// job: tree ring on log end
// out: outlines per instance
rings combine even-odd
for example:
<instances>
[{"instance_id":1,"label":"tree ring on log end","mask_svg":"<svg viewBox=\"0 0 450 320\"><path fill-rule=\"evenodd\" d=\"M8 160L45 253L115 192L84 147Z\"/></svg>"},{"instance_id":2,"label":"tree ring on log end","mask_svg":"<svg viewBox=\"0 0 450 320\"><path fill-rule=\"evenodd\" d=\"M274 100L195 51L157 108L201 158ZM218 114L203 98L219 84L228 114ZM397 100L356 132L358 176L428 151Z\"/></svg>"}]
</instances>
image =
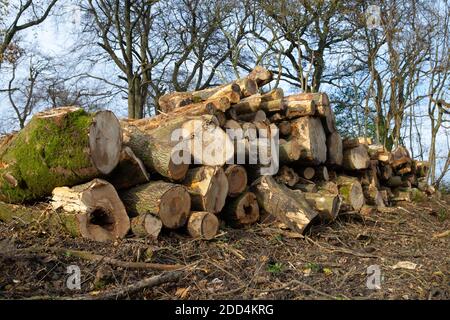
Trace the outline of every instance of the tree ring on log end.
<instances>
[{"instance_id":1,"label":"tree ring on log end","mask_svg":"<svg viewBox=\"0 0 450 320\"><path fill-rule=\"evenodd\" d=\"M191 205L191 199L187 189L181 186L178 186L171 189L164 193L160 200L159 216L164 226L175 229L185 224L189 216Z\"/></svg>"}]
</instances>

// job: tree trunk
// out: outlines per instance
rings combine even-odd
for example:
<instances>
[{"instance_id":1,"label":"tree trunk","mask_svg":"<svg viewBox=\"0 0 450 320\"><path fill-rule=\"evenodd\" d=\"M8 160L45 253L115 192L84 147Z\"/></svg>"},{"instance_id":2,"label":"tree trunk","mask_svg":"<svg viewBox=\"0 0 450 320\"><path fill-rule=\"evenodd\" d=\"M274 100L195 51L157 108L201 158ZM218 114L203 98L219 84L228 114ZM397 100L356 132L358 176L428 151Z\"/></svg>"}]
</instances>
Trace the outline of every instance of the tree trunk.
<instances>
[{"instance_id":1,"label":"tree trunk","mask_svg":"<svg viewBox=\"0 0 450 320\"><path fill-rule=\"evenodd\" d=\"M164 226L170 229L176 229L181 227L185 224L190 213L191 203L191 198L186 188L180 185L169 183L162 181L155 181L121 192L120 195L127 209L130 216L137 216L151 214L158 217Z\"/></svg>"},{"instance_id":2,"label":"tree trunk","mask_svg":"<svg viewBox=\"0 0 450 320\"><path fill-rule=\"evenodd\" d=\"M246 192L237 198L230 201L226 206L223 211L222 216L232 227L239 228L254 224L258 221L260 216L258 202L257 202L255 194L251 192Z\"/></svg>"},{"instance_id":3,"label":"tree trunk","mask_svg":"<svg viewBox=\"0 0 450 320\"><path fill-rule=\"evenodd\" d=\"M120 160L118 165L111 174L107 176L107 180L118 190L127 189L133 187L137 185L146 183L150 181L150 177L142 161L138 158L136 156L130 148L125 146L122 150Z\"/></svg>"},{"instance_id":4,"label":"tree trunk","mask_svg":"<svg viewBox=\"0 0 450 320\"><path fill-rule=\"evenodd\" d=\"M305 199L299 198L297 194L283 185L276 183L272 176L263 176L252 185L252 190L256 195L259 207L263 209L275 217L293 231L302 234L311 222L317 216L317 212L311 208Z\"/></svg>"},{"instance_id":5,"label":"tree trunk","mask_svg":"<svg viewBox=\"0 0 450 320\"><path fill-rule=\"evenodd\" d=\"M246 190L247 186L248 179L246 170L243 166L239 165L230 165L225 168L224 172L227 177L229 189L228 187L228 196L235 197L241 194Z\"/></svg>"},{"instance_id":6,"label":"tree trunk","mask_svg":"<svg viewBox=\"0 0 450 320\"><path fill-rule=\"evenodd\" d=\"M219 227L219 221L217 217L213 214L208 212L192 212L188 222L187 229L189 234L194 238L198 238L208 240L213 239L217 234Z\"/></svg>"},{"instance_id":7,"label":"tree trunk","mask_svg":"<svg viewBox=\"0 0 450 320\"><path fill-rule=\"evenodd\" d=\"M229 186L227 177L221 167L202 166L195 168L189 170L183 183L187 187L192 199L192 207L194 210L205 211L217 214L221 211L225 204L225 201L228 194Z\"/></svg>"},{"instance_id":8,"label":"tree trunk","mask_svg":"<svg viewBox=\"0 0 450 320\"><path fill-rule=\"evenodd\" d=\"M327 159L326 137L321 122L317 118L307 117L301 117L292 122L292 139L296 139L300 146L301 152L300 160L302 160L314 164L319 164L324 163Z\"/></svg>"},{"instance_id":9,"label":"tree trunk","mask_svg":"<svg viewBox=\"0 0 450 320\"><path fill-rule=\"evenodd\" d=\"M97 241L107 241L125 237L130 228L130 222L124 206L113 186L106 181L97 179L90 182L70 188L66 187L58 187L53 190L52 195L52 206L54 210L62 209L69 213L73 213L76 225L72 228L78 228L80 235L85 238Z\"/></svg>"},{"instance_id":10,"label":"tree trunk","mask_svg":"<svg viewBox=\"0 0 450 320\"><path fill-rule=\"evenodd\" d=\"M119 122L112 112L103 111L91 115L79 108L67 107L54 109L36 114L25 128L4 144L0 150L0 200L5 202L18 203L40 199L51 194L54 188L60 186L71 186L86 182L102 175L108 174L115 168L119 161L122 144L122 135Z\"/></svg>"}]
</instances>

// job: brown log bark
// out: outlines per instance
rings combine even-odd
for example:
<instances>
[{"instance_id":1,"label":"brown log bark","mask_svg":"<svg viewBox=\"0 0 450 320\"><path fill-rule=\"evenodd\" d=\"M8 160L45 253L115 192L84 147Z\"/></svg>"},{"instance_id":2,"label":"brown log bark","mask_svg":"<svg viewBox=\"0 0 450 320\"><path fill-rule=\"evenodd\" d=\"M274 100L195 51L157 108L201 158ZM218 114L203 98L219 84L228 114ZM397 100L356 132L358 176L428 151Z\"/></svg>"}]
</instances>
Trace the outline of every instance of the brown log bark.
<instances>
[{"instance_id":1,"label":"brown log bark","mask_svg":"<svg viewBox=\"0 0 450 320\"><path fill-rule=\"evenodd\" d=\"M192 207L194 210L205 211L217 214L221 211L225 204L226 197L227 197L229 188L227 176L225 174L222 168L216 167L203 166L195 168L189 170L183 183L187 187L192 199Z\"/></svg>"},{"instance_id":2,"label":"brown log bark","mask_svg":"<svg viewBox=\"0 0 450 320\"><path fill-rule=\"evenodd\" d=\"M285 112L285 117L288 119L292 119L305 116L313 116L316 112L316 107L313 101L283 101L285 108L284 106Z\"/></svg>"},{"instance_id":3,"label":"brown log bark","mask_svg":"<svg viewBox=\"0 0 450 320\"><path fill-rule=\"evenodd\" d=\"M291 188L294 190L299 190L303 192L314 193L318 192L318 188L316 184L312 183L300 183L295 185Z\"/></svg>"},{"instance_id":4,"label":"brown log bark","mask_svg":"<svg viewBox=\"0 0 450 320\"><path fill-rule=\"evenodd\" d=\"M164 226L170 229L176 229L182 227L186 222L190 213L191 201L190 195L185 187L175 184L162 181L156 181L121 192L120 196L124 203L130 216L136 216L150 214L158 217Z\"/></svg>"},{"instance_id":5,"label":"brown log bark","mask_svg":"<svg viewBox=\"0 0 450 320\"><path fill-rule=\"evenodd\" d=\"M288 100L291 101L313 101L316 106L328 106L329 104L329 99L326 93L300 93L293 95L289 96Z\"/></svg>"},{"instance_id":6,"label":"brown log bark","mask_svg":"<svg viewBox=\"0 0 450 320\"><path fill-rule=\"evenodd\" d=\"M258 110L258 111L250 113L246 113L238 115L236 117L238 121L251 122L262 122L267 120L267 118L266 113L262 110Z\"/></svg>"},{"instance_id":7,"label":"brown log bark","mask_svg":"<svg viewBox=\"0 0 450 320\"><path fill-rule=\"evenodd\" d=\"M327 164L335 166L341 166L343 162L343 150L342 141L341 137L338 132L333 132L327 136L326 142L327 144Z\"/></svg>"},{"instance_id":8,"label":"brown log bark","mask_svg":"<svg viewBox=\"0 0 450 320\"><path fill-rule=\"evenodd\" d=\"M53 190L52 195L52 206L54 210L61 209L69 213L73 213L73 228L78 230L80 235L85 238L97 241L107 241L125 237L130 228L130 222L124 206L113 186L105 180L96 179L88 183L70 188L66 187L58 187Z\"/></svg>"},{"instance_id":9,"label":"brown log bark","mask_svg":"<svg viewBox=\"0 0 450 320\"><path fill-rule=\"evenodd\" d=\"M150 177L142 161L138 158L136 156L130 148L125 146L123 147L119 163L118 165L111 174L107 176L106 180L107 180L118 190L130 188L137 185L146 183L150 181Z\"/></svg>"},{"instance_id":10,"label":"brown log bark","mask_svg":"<svg viewBox=\"0 0 450 320\"><path fill-rule=\"evenodd\" d=\"M273 80L273 73L270 71L261 66L256 66L249 74L246 78L256 81L256 82L259 88L269 83Z\"/></svg>"},{"instance_id":11,"label":"brown log bark","mask_svg":"<svg viewBox=\"0 0 450 320\"><path fill-rule=\"evenodd\" d=\"M370 164L370 159L366 148L362 145L350 149L344 150L343 157L343 165L345 169L350 170L358 170L367 169Z\"/></svg>"},{"instance_id":12,"label":"brown log bark","mask_svg":"<svg viewBox=\"0 0 450 320\"><path fill-rule=\"evenodd\" d=\"M251 192L247 192L234 199L228 202L221 216L233 227L239 228L251 225L255 223L259 220L260 215L259 210L259 206L254 193Z\"/></svg>"},{"instance_id":13,"label":"brown log bark","mask_svg":"<svg viewBox=\"0 0 450 320\"><path fill-rule=\"evenodd\" d=\"M339 189L337 184L331 181L323 181L316 184L319 191L323 192L327 192L333 194L339 194Z\"/></svg>"},{"instance_id":14,"label":"brown log bark","mask_svg":"<svg viewBox=\"0 0 450 320\"><path fill-rule=\"evenodd\" d=\"M294 191L289 189L283 185L279 184L270 176L263 176L252 185L252 190L255 194L258 201L259 207L271 214L293 231L302 234L318 213L310 207L306 200L299 197Z\"/></svg>"},{"instance_id":15,"label":"brown log bark","mask_svg":"<svg viewBox=\"0 0 450 320\"><path fill-rule=\"evenodd\" d=\"M326 137L321 122L317 118L307 117L302 117L292 121L292 135L291 139L295 139L299 143L301 151L300 160L312 163L313 164L319 164L324 163L327 159Z\"/></svg>"},{"instance_id":16,"label":"brown log bark","mask_svg":"<svg viewBox=\"0 0 450 320\"><path fill-rule=\"evenodd\" d=\"M278 128L280 132L280 135L285 137L290 135L292 131L292 127L289 121L283 121L278 124Z\"/></svg>"},{"instance_id":17,"label":"brown log bark","mask_svg":"<svg viewBox=\"0 0 450 320\"><path fill-rule=\"evenodd\" d=\"M214 238L217 234L219 229L219 222L218 218L214 214L207 212L192 212L188 222L187 227L188 232L193 238L197 238L206 240L210 240Z\"/></svg>"},{"instance_id":18,"label":"brown log bark","mask_svg":"<svg viewBox=\"0 0 450 320\"><path fill-rule=\"evenodd\" d=\"M316 180L322 181L326 181L330 180L327 167L324 166L320 166L315 168L315 176L314 176Z\"/></svg>"},{"instance_id":19,"label":"brown log bark","mask_svg":"<svg viewBox=\"0 0 450 320\"><path fill-rule=\"evenodd\" d=\"M246 191L248 179L246 170L243 166L239 165L227 165L224 171L228 181L228 196L235 197Z\"/></svg>"}]
</instances>

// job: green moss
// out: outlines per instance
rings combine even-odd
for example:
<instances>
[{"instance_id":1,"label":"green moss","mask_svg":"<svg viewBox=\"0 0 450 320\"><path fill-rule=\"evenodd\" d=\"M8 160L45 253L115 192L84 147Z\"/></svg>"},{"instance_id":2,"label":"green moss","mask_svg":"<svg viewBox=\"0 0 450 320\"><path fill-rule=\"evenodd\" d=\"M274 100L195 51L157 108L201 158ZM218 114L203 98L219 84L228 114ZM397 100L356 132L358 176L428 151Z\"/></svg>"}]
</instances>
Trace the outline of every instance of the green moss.
<instances>
[{"instance_id":1,"label":"green moss","mask_svg":"<svg viewBox=\"0 0 450 320\"><path fill-rule=\"evenodd\" d=\"M54 187L82 183L92 178L92 164L88 153L89 139L88 135L90 126L92 122L92 116L83 110L79 110L70 113L58 121L42 118L33 118L27 127L18 134L1 157L2 161L10 165L7 169L0 169L0 199L15 203L37 199L51 194ZM2 177L6 170L18 180L19 186L13 189Z\"/></svg>"}]
</instances>

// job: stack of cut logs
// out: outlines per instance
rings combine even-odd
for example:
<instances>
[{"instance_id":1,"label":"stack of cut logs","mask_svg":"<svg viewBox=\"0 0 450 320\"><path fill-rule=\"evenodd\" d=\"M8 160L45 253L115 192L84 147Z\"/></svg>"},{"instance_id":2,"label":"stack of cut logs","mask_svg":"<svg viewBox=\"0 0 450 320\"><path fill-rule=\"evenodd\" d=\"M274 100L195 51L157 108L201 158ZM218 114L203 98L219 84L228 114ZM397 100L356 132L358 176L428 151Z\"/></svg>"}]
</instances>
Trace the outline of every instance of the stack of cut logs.
<instances>
[{"instance_id":1,"label":"stack of cut logs","mask_svg":"<svg viewBox=\"0 0 450 320\"><path fill-rule=\"evenodd\" d=\"M160 115L138 120L125 119L120 121L109 110L91 114L78 107L57 108L37 114L22 131L0 139L0 220L9 221L17 218L27 222L33 219L33 210L12 204L30 204L50 198L53 209L47 221L52 225L58 224L73 235L100 241L105 241L130 235L157 238L162 229L180 229L196 238L211 239L217 235L220 220L237 229L271 217L295 232L302 234L313 221L332 222L341 211L360 211L365 214L399 200L406 200L434 192L426 183L427 163L412 160L404 147L398 147L391 152L365 138L341 139L327 95L323 93L303 93L285 96L282 89L263 90L273 77L272 73L261 67L256 67L248 76L228 84L193 92L176 92L164 95L159 99ZM253 138L274 137L278 131L279 139L278 151L263 159L260 153L251 152ZM279 164L279 170L271 176L262 173L274 161ZM244 134L237 139L231 133L238 129ZM278 153L280 163L270 157ZM245 163L233 164L239 157ZM180 132L174 141L173 132Z\"/></svg>"}]
</instances>

